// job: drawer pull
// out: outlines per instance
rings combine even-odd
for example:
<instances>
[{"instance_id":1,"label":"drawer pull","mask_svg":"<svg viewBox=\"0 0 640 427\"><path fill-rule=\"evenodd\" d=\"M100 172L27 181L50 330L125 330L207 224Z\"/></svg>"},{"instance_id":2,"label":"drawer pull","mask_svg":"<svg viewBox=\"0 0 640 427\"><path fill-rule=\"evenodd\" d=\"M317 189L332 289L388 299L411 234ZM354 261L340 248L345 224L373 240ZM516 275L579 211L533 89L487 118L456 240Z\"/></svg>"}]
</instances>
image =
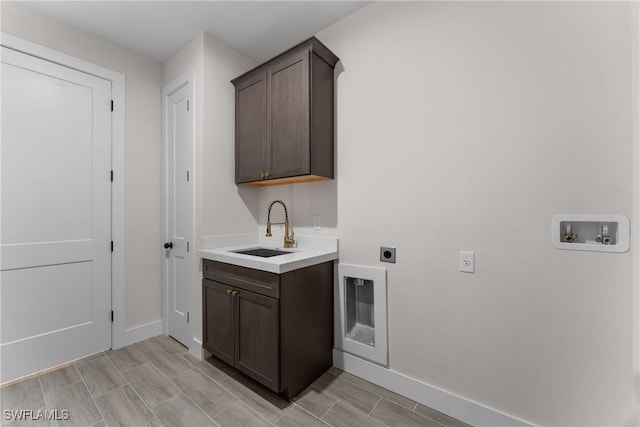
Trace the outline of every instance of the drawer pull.
<instances>
[{"instance_id":1,"label":"drawer pull","mask_svg":"<svg viewBox=\"0 0 640 427\"><path fill-rule=\"evenodd\" d=\"M236 290L232 290L234 291L231 291L231 295L234 296L235 296L240 292Z\"/></svg>"}]
</instances>

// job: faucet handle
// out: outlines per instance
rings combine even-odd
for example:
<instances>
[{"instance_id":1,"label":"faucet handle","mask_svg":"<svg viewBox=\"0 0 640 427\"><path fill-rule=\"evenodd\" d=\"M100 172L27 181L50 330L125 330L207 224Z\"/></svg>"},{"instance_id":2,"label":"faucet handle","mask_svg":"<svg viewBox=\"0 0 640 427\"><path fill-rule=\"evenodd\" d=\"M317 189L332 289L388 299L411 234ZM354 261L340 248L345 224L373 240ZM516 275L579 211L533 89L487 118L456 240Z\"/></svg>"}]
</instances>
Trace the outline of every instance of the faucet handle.
<instances>
[{"instance_id":1,"label":"faucet handle","mask_svg":"<svg viewBox=\"0 0 640 427\"><path fill-rule=\"evenodd\" d=\"M284 239L284 246L285 248L289 248L294 247L295 242L294 237L294 233L292 232L291 231L290 235L285 234Z\"/></svg>"}]
</instances>

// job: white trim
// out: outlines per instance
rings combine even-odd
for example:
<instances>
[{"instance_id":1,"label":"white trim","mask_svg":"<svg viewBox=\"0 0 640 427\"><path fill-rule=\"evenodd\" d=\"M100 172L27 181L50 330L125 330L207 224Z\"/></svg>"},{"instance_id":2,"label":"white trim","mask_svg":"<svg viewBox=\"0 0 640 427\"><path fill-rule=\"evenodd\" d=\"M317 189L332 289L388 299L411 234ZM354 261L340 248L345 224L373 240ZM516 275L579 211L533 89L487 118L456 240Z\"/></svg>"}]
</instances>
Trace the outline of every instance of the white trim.
<instances>
[{"instance_id":1,"label":"white trim","mask_svg":"<svg viewBox=\"0 0 640 427\"><path fill-rule=\"evenodd\" d=\"M120 73L72 56L41 45L1 31L0 36L0 44L5 47L61 65L70 68L111 81L125 83L125 75Z\"/></svg>"},{"instance_id":2,"label":"white trim","mask_svg":"<svg viewBox=\"0 0 640 427\"><path fill-rule=\"evenodd\" d=\"M195 262L196 257L195 226L196 199L195 195L196 181L195 159L196 145L196 114L195 89L195 70L190 70L163 87L162 92L162 130L163 152L162 160L163 182L162 220L163 228L163 242L169 241L168 222L168 199L169 177L167 173L168 167L168 159L167 110L169 96L186 85L190 85L191 109L193 118L192 147L191 173L193 190L191 213L192 213L191 234L189 238L192 250L188 253L192 266ZM163 295L164 301L162 305L162 333L168 336L169 299L168 266L167 257L163 255ZM197 342L193 335L193 328L190 322L189 330L194 342L187 343L191 352L201 360L202 355L197 356ZM189 306L192 299L190 292L186 299L189 303L188 312L193 314L193 307ZM188 282L193 284L193 279ZM202 347L201 341L198 347Z\"/></svg>"},{"instance_id":3,"label":"white trim","mask_svg":"<svg viewBox=\"0 0 640 427\"><path fill-rule=\"evenodd\" d=\"M123 338L122 347L136 343L162 334L162 320L158 320L151 322L124 330Z\"/></svg>"},{"instance_id":4,"label":"white trim","mask_svg":"<svg viewBox=\"0 0 640 427\"><path fill-rule=\"evenodd\" d=\"M114 103L114 110L112 114L112 136L113 140L112 151L112 168L114 172L114 179L112 185L112 238L114 242L114 250L112 254L112 307L114 311L114 321L112 325L112 348L116 349L126 346L126 320L125 316L126 310L126 279L125 268L126 264L125 227L125 182L126 178L125 169L125 110L126 106L125 97L125 80L120 82L112 81L112 87Z\"/></svg>"},{"instance_id":5,"label":"white trim","mask_svg":"<svg viewBox=\"0 0 640 427\"><path fill-rule=\"evenodd\" d=\"M353 354L384 366L388 366L388 338L387 305L387 270L382 268L339 263L337 267L338 271L338 279L334 286L335 297L334 301L335 305L334 312L336 317L334 327L334 341L336 349ZM373 345L363 343L352 339L347 336L347 302L346 278L361 279L373 282L374 302L374 321L375 339Z\"/></svg>"},{"instance_id":6,"label":"white trim","mask_svg":"<svg viewBox=\"0 0 640 427\"><path fill-rule=\"evenodd\" d=\"M333 349L333 363L336 367L429 407L475 426L489 426L493 427L514 426L534 426L534 424L497 410L402 374L341 351Z\"/></svg>"},{"instance_id":7,"label":"white trim","mask_svg":"<svg viewBox=\"0 0 640 427\"><path fill-rule=\"evenodd\" d=\"M633 380L632 412L624 425L640 425L640 258L639 254L640 228L637 223L640 216L640 91L639 77L640 73L640 5L637 1L630 4L631 38L631 61L632 137L632 144L634 152L633 189L633 208L632 221L636 221L631 228L631 233L633 260L633 311L634 315L633 322L633 362L632 366L633 372Z\"/></svg>"},{"instance_id":8,"label":"white trim","mask_svg":"<svg viewBox=\"0 0 640 427\"><path fill-rule=\"evenodd\" d=\"M202 341L194 337L192 341L193 341L191 345L189 346L189 350L190 354L191 354L199 360L203 360L209 357L210 357L211 354L206 351L202 346Z\"/></svg>"},{"instance_id":9,"label":"white trim","mask_svg":"<svg viewBox=\"0 0 640 427\"><path fill-rule=\"evenodd\" d=\"M111 304L115 317L112 327L111 347L115 349L122 347L126 341L125 320L124 316L125 310L125 198L125 85L126 79L125 75L12 35L1 31L0 36L0 44L8 48L82 72L111 81L112 85L112 97L115 107L112 117L112 168L114 172L114 181L112 187L112 237L115 247L112 256L112 300Z\"/></svg>"}]
</instances>

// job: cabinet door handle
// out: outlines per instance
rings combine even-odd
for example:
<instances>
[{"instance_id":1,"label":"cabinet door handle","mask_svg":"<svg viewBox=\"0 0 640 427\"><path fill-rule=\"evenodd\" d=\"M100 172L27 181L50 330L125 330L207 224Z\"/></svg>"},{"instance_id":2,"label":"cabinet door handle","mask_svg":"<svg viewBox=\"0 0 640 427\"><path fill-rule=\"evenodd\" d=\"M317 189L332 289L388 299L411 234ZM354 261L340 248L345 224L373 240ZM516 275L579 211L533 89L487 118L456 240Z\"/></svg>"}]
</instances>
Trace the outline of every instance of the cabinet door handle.
<instances>
[{"instance_id":1,"label":"cabinet door handle","mask_svg":"<svg viewBox=\"0 0 640 427\"><path fill-rule=\"evenodd\" d=\"M268 172L265 173L265 178L269 178L270 177L270 173Z\"/></svg>"},{"instance_id":2,"label":"cabinet door handle","mask_svg":"<svg viewBox=\"0 0 640 427\"><path fill-rule=\"evenodd\" d=\"M226 293L228 296L232 296L232 292L234 292L230 289L228 289L227 291L226 289Z\"/></svg>"},{"instance_id":3,"label":"cabinet door handle","mask_svg":"<svg viewBox=\"0 0 640 427\"><path fill-rule=\"evenodd\" d=\"M232 290L234 291L231 291L231 295L234 296L235 296L240 292L236 290Z\"/></svg>"}]
</instances>

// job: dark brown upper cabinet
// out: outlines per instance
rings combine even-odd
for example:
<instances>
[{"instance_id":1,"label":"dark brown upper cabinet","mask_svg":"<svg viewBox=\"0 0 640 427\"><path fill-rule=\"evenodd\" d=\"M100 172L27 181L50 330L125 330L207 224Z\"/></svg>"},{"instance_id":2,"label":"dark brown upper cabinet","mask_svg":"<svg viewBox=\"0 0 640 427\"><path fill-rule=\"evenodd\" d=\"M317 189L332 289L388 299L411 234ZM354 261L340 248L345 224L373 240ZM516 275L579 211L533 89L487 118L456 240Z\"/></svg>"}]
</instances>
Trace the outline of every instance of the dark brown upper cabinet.
<instances>
[{"instance_id":1,"label":"dark brown upper cabinet","mask_svg":"<svg viewBox=\"0 0 640 427\"><path fill-rule=\"evenodd\" d=\"M236 105L235 144L235 171L237 184L263 186L333 179L334 175L334 68L339 58L314 37L234 79Z\"/></svg>"}]
</instances>

